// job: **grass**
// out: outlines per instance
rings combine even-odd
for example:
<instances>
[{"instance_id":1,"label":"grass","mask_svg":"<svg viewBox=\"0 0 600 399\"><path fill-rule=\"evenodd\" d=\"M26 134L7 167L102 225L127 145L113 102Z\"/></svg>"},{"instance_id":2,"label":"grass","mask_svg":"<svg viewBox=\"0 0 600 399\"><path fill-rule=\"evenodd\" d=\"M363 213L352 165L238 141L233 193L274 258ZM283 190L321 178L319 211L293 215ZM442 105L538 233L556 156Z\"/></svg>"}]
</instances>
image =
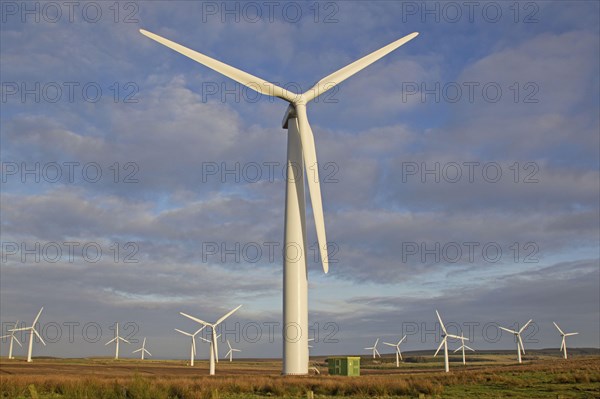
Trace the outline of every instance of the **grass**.
<instances>
[{"instance_id":1,"label":"grass","mask_svg":"<svg viewBox=\"0 0 600 399\"><path fill-rule=\"evenodd\" d=\"M283 377L278 375L279 363L272 361L220 362L216 376L207 376L204 362L194 369L185 366L183 362L165 361L140 362L133 360L118 361L91 359L73 359L35 360L33 364L16 363L0 363L0 398L15 399L29 398L41 399L208 399L307 398L307 392L312 391L316 399L338 397L359 398L500 398L600 398L600 356L581 356L565 361L555 358L541 357L521 365L514 364L509 358L501 356L480 355L483 360L467 367L453 363L450 373L440 372L440 363L433 363L435 369L428 363L403 363L399 370L389 361L382 363L365 362L361 377L343 377L326 375L302 377Z\"/></svg>"}]
</instances>

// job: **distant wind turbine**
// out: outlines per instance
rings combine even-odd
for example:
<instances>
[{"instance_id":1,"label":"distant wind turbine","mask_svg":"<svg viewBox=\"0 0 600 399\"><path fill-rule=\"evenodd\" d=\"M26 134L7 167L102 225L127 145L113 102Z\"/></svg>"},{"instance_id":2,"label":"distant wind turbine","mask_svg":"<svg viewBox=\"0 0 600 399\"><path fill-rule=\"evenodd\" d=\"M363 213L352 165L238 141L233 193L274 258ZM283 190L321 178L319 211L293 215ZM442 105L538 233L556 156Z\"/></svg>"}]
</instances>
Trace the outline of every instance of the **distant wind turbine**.
<instances>
[{"instance_id":1,"label":"distant wind turbine","mask_svg":"<svg viewBox=\"0 0 600 399\"><path fill-rule=\"evenodd\" d=\"M397 343L396 344L384 342L385 345L395 347L396 349L395 353L396 355L396 366L399 367L400 367L400 360L402 360L402 357L400 349L400 344L405 340L407 336L405 334L404 337Z\"/></svg>"},{"instance_id":2,"label":"distant wind turbine","mask_svg":"<svg viewBox=\"0 0 600 399\"><path fill-rule=\"evenodd\" d=\"M119 341L122 341L126 343L130 343L129 341L119 336L119 328L118 323L116 323L115 336L114 338L105 344L105 346L110 344L114 342L116 343L115 354L115 358L113 359L118 360L119 358Z\"/></svg>"},{"instance_id":3,"label":"distant wind turbine","mask_svg":"<svg viewBox=\"0 0 600 399\"><path fill-rule=\"evenodd\" d=\"M32 357L33 339L34 333L38 337L44 346L46 345L44 341L41 336L35 328L35 326L38 321L43 310L43 307L42 307L30 327L18 328L12 329L8 332L23 331L30 331L29 344L28 349L27 362L32 362Z\"/></svg>"},{"instance_id":4,"label":"distant wind turbine","mask_svg":"<svg viewBox=\"0 0 600 399\"><path fill-rule=\"evenodd\" d=\"M314 137L307 115L307 104L319 96L416 37L418 32L411 33L361 58L318 81L312 88L303 93L293 93L286 89L148 31L140 29L140 33L153 40L261 94L279 98L289 103L281 126L288 129L286 200L284 228L283 317L283 375L308 375L308 307L306 253L306 214L304 176L310 176L307 180L323 270L328 273L328 250ZM287 334L290 328L296 330L297 334Z\"/></svg>"},{"instance_id":5,"label":"distant wind turbine","mask_svg":"<svg viewBox=\"0 0 600 399\"><path fill-rule=\"evenodd\" d=\"M0 337L0 339L2 339L10 337L9 349L8 358L10 360L14 359L13 354L13 343L15 342L21 347L23 346L22 345L19 341L15 335L15 330L13 329L14 330L9 330L11 333L7 335ZM19 321L15 321L14 328L17 328Z\"/></svg>"},{"instance_id":6,"label":"distant wind turbine","mask_svg":"<svg viewBox=\"0 0 600 399\"><path fill-rule=\"evenodd\" d=\"M133 353L141 352L141 360L144 360L145 356L144 356L146 352L149 356L152 356L150 352L145 349L146 340L146 336L143 340L143 342L142 347L132 352Z\"/></svg>"},{"instance_id":7,"label":"distant wind turbine","mask_svg":"<svg viewBox=\"0 0 600 399\"><path fill-rule=\"evenodd\" d=\"M184 335L191 337L190 361L190 366L193 367L194 365L194 361L196 353L196 343L195 338L198 333L202 331L205 327L206 326L203 326L194 333L192 334L178 329L174 329L178 332Z\"/></svg>"},{"instance_id":8,"label":"distant wind turbine","mask_svg":"<svg viewBox=\"0 0 600 399\"><path fill-rule=\"evenodd\" d=\"M518 331L517 331L502 327L499 327L499 328L512 334L515 335L517 348L517 358L519 363L522 363L521 352L525 355L525 352L523 342L521 337L521 333L525 330L532 321L532 319L531 319Z\"/></svg>"},{"instance_id":9,"label":"distant wind turbine","mask_svg":"<svg viewBox=\"0 0 600 399\"><path fill-rule=\"evenodd\" d=\"M449 362L448 347L447 338L461 339L462 338L455 335L448 334L446 329L439 314L436 309L436 314L440 324L442 331L442 336L443 338L437 350L434 355L435 358L443 345L444 347L444 356L445 372L449 372ZM463 338L467 340L467 338Z\"/></svg>"},{"instance_id":10,"label":"distant wind turbine","mask_svg":"<svg viewBox=\"0 0 600 399\"><path fill-rule=\"evenodd\" d=\"M460 337L462 345L453 352L455 353L462 349L462 355L463 365L466 365L465 348L474 352L475 350L466 345L464 341L467 340L468 342L468 339L464 337L464 335L462 332Z\"/></svg>"},{"instance_id":11,"label":"distant wind turbine","mask_svg":"<svg viewBox=\"0 0 600 399\"><path fill-rule=\"evenodd\" d=\"M363 348L366 350L372 350L372 355L374 360L377 356L381 357L380 353L378 352L377 347L379 340L379 338L377 338L374 345L371 347Z\"/></svg>"},{"instance_id":12,"label":"distant wind turbine","mask_svg":"<svg viewBox=\"0 0 600 399\"><path fill-rule=\"evenodd\" d=\"M217 337L216 330L217 326L239 309L243 306L239 304L239 306L232 310L230 312L223 316L214 323L209 323L198 318L194 317L182 312L180 314L207 327L211 327L211 336L212 334L211 345L210 368L209 372L210 376L215 374L215 361L218 362L218 356Z\"/></svg>"},{"instance_id":13,"label":"distant wind turbine","mask_svg":"<svg viewBox=\"0 0 600 399\"><path fill-rule=\"evenodd\" d=\"M229 357L229 361L232 362L233 356L233 352L241 352L241 350L233 348L230 344L229 340L227 338L227 344L229 348L229 350L225 356L225 357Z\"/></svg>"},{"instance_id":14,"label":"distant wind turbine","mask_svg":"<svg viewBox=\"0 0 600 399\"><path fill-rule=\"evenodd\" d=\"M558 330L562 338L562 341L560 350L562 350L564 355L564 359L567 359L566 337L575 335L579 334L578 332L570 333L564 333L557 324L558 323L554 322L553 323Z\"/></svg>"}]
</instances>

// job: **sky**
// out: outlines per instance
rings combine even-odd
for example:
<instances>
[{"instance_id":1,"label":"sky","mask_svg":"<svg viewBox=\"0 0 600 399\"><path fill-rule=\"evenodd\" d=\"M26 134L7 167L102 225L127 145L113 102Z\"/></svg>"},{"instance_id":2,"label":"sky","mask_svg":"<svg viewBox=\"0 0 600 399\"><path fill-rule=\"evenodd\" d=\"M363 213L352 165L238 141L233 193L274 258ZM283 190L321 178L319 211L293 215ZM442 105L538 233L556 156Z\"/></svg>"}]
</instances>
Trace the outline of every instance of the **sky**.
<instances>
[{"instance_id":1,"label":"sky","mask_svg":"<svg viewBox=\"0 0 600 399\"><path fill-rule=\"evenodd\" d=\"M560 347L560 337L552 322L580 334L570 338L569 347L600 347L599 10L599 2L360 2L356 1L292 2L2 2L0 35L2 188L1 211L0 321L3 334L17 322L29 324L44 305L38 327L48 346L34 345L34 356L111 356L115 322L132 343L121 348L126 357L145 338L154 358L185 358L189 352L189 340L173 330L194 331L198 326L178 313L185 312L210 322L243 303L221 328L222 340L229 339L243 357L281 357L282 253L285 191L286 133L280 125L288 104L259 94L139 34L141 27L293 91L303 92L324 76L415 30L419 36L309 104L308 115L314 132L330 255L329 274L321 272L310 205L307 210L310 335L316 339L310 354L365 354L377 337L392 343L407 335L403 350L435 350L441 337L434 310L438 309L450 333L465 333L474 349L513 349L515 340L497 327L516 328L533 319L523 338L528 349ZM201 345L198 358L208 357L208 345ZM6 356L7 339L0 341L0 352Z\"/></svg>"}]
</instances>

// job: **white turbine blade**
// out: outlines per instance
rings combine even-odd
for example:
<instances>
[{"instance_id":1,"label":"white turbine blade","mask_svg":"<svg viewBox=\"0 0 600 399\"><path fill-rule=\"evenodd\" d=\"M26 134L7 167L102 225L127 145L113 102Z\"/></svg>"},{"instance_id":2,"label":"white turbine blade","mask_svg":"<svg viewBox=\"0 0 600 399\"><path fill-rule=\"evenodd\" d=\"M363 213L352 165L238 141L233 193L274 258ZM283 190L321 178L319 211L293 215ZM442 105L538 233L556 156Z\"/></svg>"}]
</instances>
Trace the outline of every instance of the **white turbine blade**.
<instances>
[{"instance_id":1,"label":"white turbine blade","mask_svg":"<svg viewBox=\"0 0 600 399\"><path fill-rule=\"evenodd\" d=\"M369 347L367 348L363 348L366 350L370 350L375 349L373 347Z\"/></svg>"},{"instance_id":2,"label":"white turbine blade","mask_svg":"<svg viewBox=\"0 0 600 399\"><path fill-rule=\"evenodd\" d=\"M379 340L379 338L377 338L374 345L374 348L376 348L378 344Z\"/></svg>"},{"instance_id":3,"label":"white turbine blade","mask_svg":"<svg viewBox=\"0 0 600 399\"><path fill-rule=\"evenodd\" d=\"M196 355L196 342L195 337L196 336L192 335L192 348L194 356Z\"/></svg>"},{"instance_id":4,"label":"white turbine blade","mask_svg":"<svg viewBox=\"0 0 600 399\"><path fill-rule=\"evenodd\" d=\"M460 340L462 341L462 337L450 334L446 334L447 337L455 339Z\"/></svg>"},{"instance_id":5,"label":"white turbine blade","mask_svg":"<svg viewBox=\"0 0 600 399\"><path fill-rule=\"evenodd\" d=\"M29 327L22 327L24 328L10 329L7 331L12 332L23 331L30 330L33 328Z\"/></svg>"},{"instance_id":6,"label":"white turbine blade","mask_svg":"<svg viewBox=\"0 0 600 399\"><path fill-rule=\"evenodd\" d=\"M516 335L517 333L518 335L518 332L513 330L508 329L503 327L499 327L500 329Z\"/></svg>"},{"instance_id":7,"label":"white turbine blade","mask_svg":"<svg viewBox=\"0 0 600 399\"><path fill-rule=\"evenodd\" d=\"M377 356L381 357L381 356L377 349L375 347L374 352Z\"/></svg>"},{"instance_id":8,"label":"white turbine blade","mask_svg":"<svg viewBox=\"0 0 600 399\"><path fill-rule=\"evenodd\" d=\"M105 344L105 346L108 345L117 340L117 337L114 338L110 340L110 341Z\"/></svg>"},{"instance_id":9,"label":"white turbine blade","mask_svg":"<svg viewBox=\"0 0 600 399\"><path fill-rule=\"evenodd\" d=\"M212 332L212 349L214 353L215 359L218 363L218 351L217 344L218 346L217 339L218 339L216 333L215 328L213 325Z\"/></svg>"},{"instance_id":10,"label":"white turbine blade","mask_svg":"<svg viewBox=\"0 0 600 399\"><path fill-rule=\"evenodd\" d=\"M200 339L205 342L210 343L213 341L206 339L202 337L197 337Z\"/></svg>"},{"instance_id":11,"label":"white turbine blade","mask_svg":"<svg viewBox=\"0 0 600 399\"><path fill-rule=\"evenodd\" d=\"M143 348L141 348L139 349L135 350L131 353L136 353L143 350Z\"/></svg>"},{"instance_id":12,"label":"white turbine blade","mask_svg":"<svg viewBox=\"0 0 600 399\"><path fill-rule=\"evenodd\" d=\"M187 332L181 331L183 330L175 329L174 330L180 333L191 337L192 335L193 337L193 335Z\"/></svg>"},{"instance_id":13,"label":"white turbine blade","mask_svg":"<svg viewBox=\"0 0 600 399\"><path fill-rule=\"evenodd\" d=\"M231 350L232 348L228 339L226 341L229 349Z\"/></svg>"},{"instance_id":14,"label":"white turbine blade","mask_svg":"<svg viewBox=\"0 0 600 399\"><path fill-rule=\"evenodd\" d=\"M129 341L121 337L119 337L117 338L126 343L131 343Z\"/></svg>"},{"instance_id":15,"label":"white turbine blade","mask_svg":"<svg viewBox=\"0 0 600 399\"><path fill-rule=\"evenodd\" d=\"M563 346L564 347L566 343L565 340L565 336L563 336L561 344L560 350L563 350Z\"/></svg>"},{"instance_id":16,"label":"white turbine blade","mask_svg":"<svg viewBox=\"0 0 600 399\"><path fill-rule=\"evenodd\" d=\"M566 336L571 336L580 334L577 332L573 332L575 333L568 333L564 335Z\"/></svg>"},{"instance_id":17,"label":"white turbine blade","mask_svg":"<svg viewBox=\"0 0 600 399\"><path fill-rule=\"evenodd\" d=\"M405 334L402 339L398 342L398 345L402 343L407 337Z\"/></svg>"},{"instance_id":18,"label":"white turbine blade","mask_svg":"<svg viewBox=\"0 0 600 399\"><path fill-rule=\"evenodd\" d=\"M223 316L219 319L218 319L216 323L214 323L215 326L221 323L227 318L235 312L240 308L243 306L241 305L239 305L239 306L232 310L230 312Z\"/></svg>"},{"instance_id":19,"label":"white turbine blade","mask_svg":"<svg viewBox=\"0 0 600 399\"><path fill-rule=\"evenodd\" d=\"M306 111L306 105L299 103L296 107L296 111L298 118L299 130L302 147L304 162L312 208L323 271L328 274L329 262L325 227L323 211L321 189L318 168L317 158L313 133L309 123Z\"/></svg>"},{"instance_id":20,"label":"white turbine blade","mask_svg":"<svg viewBox=\"0 0 600 399\"><path fill-rule=\"evenodd\" d=\"M1 336L0 339L4 339L10 337L12 337L12 335L4 335L6 336Z\"/></svg>"},{"instance_id":21,"label":"white turbine blade","mask_svg":"<svg viewBox=\"0 0 600 399\"><path fill-rule=\"evenodd\" d=\"M40 317L41 314L44 308L42 307L38 313L32 324L32 327L35 326L35 325Z\"/></svg>"},{"instance_id":22,"label":"white turbine blade","mask_svg":"<svg viewBox=\"0 0 600 399\"><path fill-rule=\"evenodd\" d=\"M144 349L143 349L145 353L146 353L150 356L152 356L152 355L148 350Z\"/></svg>"},{"instance_id":23,"label":"white turbine blade","mask_svg":"<svg viewBox=\"0 0 600 399\"><path fill-rule=\"evenodd\" d=\"M556 322L553 322L553 323L561 335L564 335L564 333L560 328Z\"/></svg>"},{"instance_id":24,"label":"white turbine blade","mask_svg":"<svg viewBox=\"0 0 600 399\"><path fill-rule=\"evenodd\" d=\"M519 331L519 333L523 332L528 326L532 321L532 319L530 319Z\"/></svg>"},{"instance_id":25,"label":"white turbine blade","mask_svg":"<svg viewBox=\"0 0 600 399\"><path fill-rule=\"evenodd\" d=\"M455 353L463 348L462 346L460 347L459 347L452 352Z\"/></svg>"},{"instance_id":26,"label":"white turbine blade","mask_svg":"<svg viewBox=\"0 0 600 399\"><path fill-rule=\"evenodd\" d=\"M363 69L396 49L414 38L419 34L415 32L393 42L382 48L371 53L325 77L318 82L304 94L308 101L309 101L329 90Z\"/></svg>"},{"instance_id":27,"label":"white turbine blade","mask_svg":"<svg viewBox=\"0 0 600 399\"><path fill-rule=\"evenodd\" d=\"M440 323L440 325L444 334L447 334L445 327L440 316L438 311L436 310L435 310L437 317Z\"/></svg>"},{"instance_id":28,"label":"white turbine blade","mask_svg":"<svg viewBox=\"0 0 600 399\"><path fill-rule=\"evenodd\" d=\"M471 348L470 347L465 345L464 347L467 349L472 351L475 352L475 350Z\"/></svg>"},{"instance_id":29,"label":"white turbine blade","mask_svg":"<svg viewBox=\"0 0 600 399\"><path fill-rule=\"evenodd\" d=\"M187 314L182 312L180 312L180 314L192 320L204 325L205 326L212 326L212 324L204 321L202 320Z\"/></svg>"},{"instance_id":30,"label":"white turbine blade","mask_svg":"<svg viewBox=\"0 0 600 399\"><path fill-rule=\"evenodd\" d=\"M45 347L46 345L46 344L40 334L33 328L32 327L32 332L35 333L35 334L40 340Z\"/></svg>"},{"instance_id":31,"label":"white turbine blade","mask_svg":"<svg viewBox=\"0 0 600 399\"><path fill-rule=\"evenodd\" d=\"M232 348L232 351L235 352L241 352L241 350L239 349Z\"/></svg>"},{"instance_id":32,"label":"white turbine blade","mask_svg":"<svg viewBox=\"0 0 600 399\"><path fill-rule=\"evenodd\" d=\"M260 93L265 95L277 97L285 100L292 103L298 96L298 95L276 85L261 78L255 76L217 60L157 35L140 28L140 33L154 40L215 71L234 80L239 83Z\"/></svg>"},{"instance_id":33,"label":"white turbine blade","mask_svg":"<svg viewBox=\"0 0 600 399\"><path fill-rule=\"evenodd\" d=\"M11 335L12 339L14 339L19 346L22 347L22 345L19 341L16 336L12 335L12 337Z\"/></svg>"},{"instance_id":34,"label":"white turbine blade","mask_svg":"<svg viewBox=\"0 0 600 399\"><path fill-rule=\"evenodd\" d=\"M434 357L436 357L438 353L446 341L446 337L444 337L439 346L437 350L434 355Z\"/></svg>"},{"instance_id":35,"label":"white turbine blade","mask_svg":"<svg viewBox=\"0 0 600 399\"><path fill-rule=\"evenodd\" d=\"M523 354L525 354L525 351L522 339L520 334L517 335L521 348Z\"/></svg>"},{"instance_id":36,"label":"white turbine blade","mask_svg":"<svg viewBox=\"0 0 600 399\"><path fill-rule=\"evenodd\" d=\"M384 342L382 343L385 345L391 346L394 347L398 345L390 343Z\"/></svg>"},{"instance_id":37,"label":"white turbine blade","mask_svg":"<svg viewBox=\"0 0 600 399\"><path fill-rule=\"evenodd\" d=\"M193 335L195 336L196 335L204 329L207 327L205 326L203 326L195 332L194 333Z\"/></svg>"}]
</instances>

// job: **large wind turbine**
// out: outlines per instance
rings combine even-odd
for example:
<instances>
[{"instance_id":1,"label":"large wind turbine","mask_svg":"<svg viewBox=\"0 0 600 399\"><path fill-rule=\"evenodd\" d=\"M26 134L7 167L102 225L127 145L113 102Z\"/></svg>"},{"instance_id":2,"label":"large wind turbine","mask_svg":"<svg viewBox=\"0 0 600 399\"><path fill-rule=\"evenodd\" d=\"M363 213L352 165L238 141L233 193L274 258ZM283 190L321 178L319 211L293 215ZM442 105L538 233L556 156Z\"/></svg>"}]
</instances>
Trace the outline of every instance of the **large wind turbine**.
<instances>
[{"instance_id":1,"label":"large wind turbine","mask_svg":"<svg viewBox=\"0 0 600 399\"><path fill-rule=\"evenodd\" d=\"M522 363L521 352L521 350L524 356L525 352L522 339L521 337L521 333L525 330L532 321L532 319L530 319L521 329L517 331L502 327L498 327L501 329L515 335L517 347L517 358L519 363Z\"/></svg>"},{"instance_id":2,"label":"large wind turbine","mask_svg":"<svg viewBox=\"0 0 600 399\"><path fill-rule=\"evenodd\" d=\"M395 352L396 356L396 366L399 367L400 367L400 360L402 360L402 357L400 349L400 344L405 340L407 336L405 334L402 339L397 343L396 344L384 342L385 345L394 347L396 348Z\"/></svg>"},{"instance_id":3,"label":"large wind turbine","mask_svg":"<svg viewBox=\"0 0 600 399\"><path fill-rule=\"evenodd\" d=\"M10 337L9 349L8 358L10 360L14 359L13 354L12 356L13 350L13 342L17 342L17 344L21 347L23 346L22 345L19 341L15 335L15 330L13 329L14 330L9 330L11 333L7 335L0 337L0 339L2 339ZM19 321L15 321L14 328L17 328Z\"/></svg>"},{"instance_id":4,"label":"large wind turbine","mask_svg":"<svg viewBox=\"0 0 600 399\"><path fill-rule=\"evenodd\" d=\"M33 339L34 333L38 337L44 346L46 345L44 341L41 336L35 328L35 326L44 308L42 307L30 327L17 328L9 330L9 332L22 331L29 331L30 333L28 351L27 362L32 362L32 357Z\"/></svg>"},{"instance_id":5,"label":"large wind turbine","mask_svg":"<svg viewBox=\"0 0 600 399\"><path fill-rule=\"evenodd\" d=\"M328 253L314 138L307 116L307 104L319 96L417 36L417 32L408 35L344 67L320 80L310 89L303 93L294 93L267 81L152 33L142 29L142 34L184 55L261 94L281 98L289 103L281 126L288 129L286 196L284 231L283 314L283 374L298 375L308 374L308 319L307 288L305 206L304 177L303 171L307 171L309 192L318 240L323 272L328 273ZM305 165L297 169L296 165Z\"/></svg>"},{"instance_id":6,"label":"large wind turbine","mask_svg":"<svg viewBox=\"0 0 600 399\"><path fill-rule=\"evenodd\" d=\"M363 348L366 350L372 350L372 355L374 360L377 356L381 357L380 353L378 352L377 347L379 340L379 338L377 338L373 346L371 347Z\"/></svg>"},{"instance_id":7,"label":"large wind turbine","mask_svg":"<svg viewBox=\"0 0 600 399\"><path fill-rule=\"evenodd\" d=\"M461 342L461 346L458 348L454 350L454 353L462 349L462 355L463 365L466 365L466 361L465 350L466 349L470 350L474 352L475 350L471 348L465 344L465 340L469 341L468 340L468 338L465 338L463 333L461 333L461 337L460 338Z\"/></svg>"},{"instance_id":8,"label":"large wind turbine","mask_svg":"<svg viewBox=\"0 0 600 399\"><path fill-rule=\"evenodd\" d=\"M150 356L152 356L150 352L145 349L146 340L146 336L143 340L143 342L142 347L132 352L133 353L141 352L141 360L144 360L145 356L145 352L146 353Z\"/></svg>"},{"instance_id":9,"label":"large wind turbine","mask_svg":"<svg viewBox=\"0 0 600 399\"><path fill-rule=\"evenodd\" d=\"M194 361L196 353L196 343L195 338L198 333L202 331L205 327L206 326L203 326L194 333L193 334L185 332L181 330L178 329L174 329L178 332L187 336L191 337L191 341L190 360L190 366L193 367L194 365Z\"/></svg>"},{"instance_id":10,"label":"large wind turbine","mask_svg":"<svg viewBox=\"0 0 600 399\"><path fill-rule=\"evenodd\" d=\"M558 330L562 338L562 341L560 350L562 350L564 355L564 359L567 359L566 337L575 335L579 334L578 332L570 333L564 333L557 324L558 323L554 322L553 323Z\"/></svg>"},{"instance_id":11,"label":"large wind turbine","mask_svg":"<svg viewBox=\"0 0 600 399\"><path fill-rule=\"evenodd\" d=\"M436 314L440 324L442 331L442 336L443 338L437 350L434 355L435 358L442 347L444 345L445 367L445 371L449 373L449 360L447 338L461 339L462 338L455 335L448 334L446 329L439 314L436 309ZM463 339L468 340L467 337Z\"/></svg>"},{"instance_id":12,"label":"large wind turbine","mask_svg":"<svg viewBox=\"0 0 600 399\"><path fill-rule=\"evenodd\" d=\"M114 342L116 343L115 356L115 360L119 360L119 341L122 341L126 343L130 343L130 342L123 338L119 336L119 330L118 323L116 323L115 336L114 338L105 344L105 346L110 344Z\"/></svg>"},{"instance_id":13,"label":"large wind turbine","mask_svg":"<svg viewBox=\"0 0 600 399\"><path fill-rule=\"evenodd\" d=\"M214 375L215 371L215 361L218 362L218 351L217 340L216 327L220 324L227 318L240 308L243 305L239 305L239 306L232 310L230 312L223 316L214 323L209 323L202 320L198 318L194 317L182 312L180 314L207 327L211 327L211 333L212 337L211 342L210 369L210 375Z\"/></svg>"}]
</instances>

